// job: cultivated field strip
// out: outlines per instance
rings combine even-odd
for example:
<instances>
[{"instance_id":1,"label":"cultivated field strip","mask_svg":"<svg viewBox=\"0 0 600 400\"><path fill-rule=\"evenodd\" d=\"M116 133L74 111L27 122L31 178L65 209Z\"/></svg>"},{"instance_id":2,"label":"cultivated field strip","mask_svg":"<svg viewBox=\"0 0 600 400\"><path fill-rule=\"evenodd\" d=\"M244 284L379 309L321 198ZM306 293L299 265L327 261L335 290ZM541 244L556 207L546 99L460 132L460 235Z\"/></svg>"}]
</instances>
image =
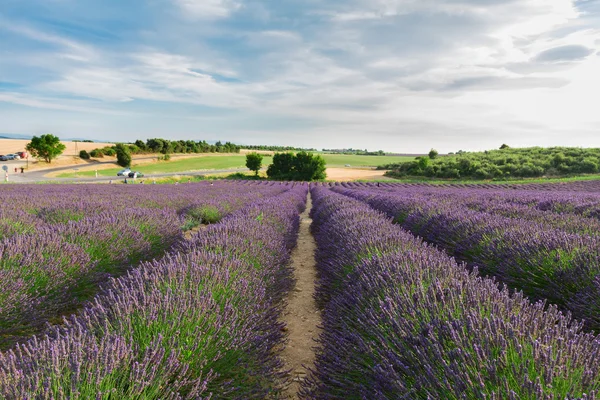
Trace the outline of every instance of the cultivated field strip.
<instances>
[{"instance_id":1,"label":"cultivated field strip","mask_svg":"<svg viewBox=\"0 0 600 400\"><path fill-rule=\"evenodd\" d=\"M592 180L578 180L569 182L557 181L551 181L539 183L532 183L525 180L521 183L503 183L499 181L489 183L485 182L471 183L451 183L403 182L388 182L370 183L350 182L340 183L342 182L329 183L330 186L336 186L340 185L356 187L373 186L398 189L417 188L425 189L430 188L482 189L500 190L535 191L566 192L564 193L581 192L597 193L600 192L600 179Z\"/></svg>"},{"instance_id":2,"label":"cultivated field strip","mask_svg":"<svg viewBox=\"0 0 600 400\"><path fill-rule=\"evenodd\" d=\"M320 276L317 295L323 309L323 330L319 343L316 366L302 393L305 399L531 399L594 399L600 396L600 338L581 332L581 324L570 320L553 306L547 308L541 303L532 304L519 293L511 294L506 290L500 290L494 281L469 272L444 253L424 243L363 202L336 193L322 186L312 188L314 206L311 213L318 248L317 257Z\"/></svg>"},{"instance_id":3,"label":"cultivated field strip","mask_svg":"<svg viewBox=\"0 0 600 400\"><path fill-rule=\"evenodd\" d=\"M600 238L594 230L598 220L568 213L560 214L535 209L521 214L514 210L524 206L487 206L485 191L478 193L480 200L463 201L465 196L439 189L435 193L413 189L390 191L373 188L334 188L333 190L363 201L376 209L386 213L405 229L477 268L484 274L496 277L508 286L522 291L533 300L546 300L573 314L577 318L585 320L587 328L600 332ZM490 211L477 211L472 208L479 208L475 203ZM549 213L545 221L540 213ZM500 215L508 211L512 216Z\"/></svg>"},{"instance_id":4,"label":"cultivated field strip","mask_svg":"<svg viewBox=\"0 0 600 400\"><path fill-rule=\"evenodd\" d=\"M0 196L7 206L2 208L2 221L0 228L0 280L3 289L0 293L0 349L6 349L16 341L42 330L47 322L59 322L61 316L73 312L96 293L109 276L119 276L140 262L154 259L182 240L184 230L202 223L213 222L253 201L278 194L287 189L280 185L220 183L216 185L202 184L181 185L175 188L155 185L115 186L16 186L4 188Z\"/></svg>"},{"instance_id":5,"label":"cultivated field strip","mask_svg":"<svg viewBox=\"0 0 600 400\"><path fill-rule=\"evenodd\" d=\"M276 396L283 385L280 359L276 356L283 344L282 325L279 321L283 298L293 283L288 257L295 244L299 225L299 214L305 206L307 186L283 184L279 195L262 198L227 216L221 221L202 230L190 241L182 241L164 258L141 265L119 278L111 278L105 290L94 298L84 311L65 320L64 324L51 328L43 338L34 338L0 355L0 399L209 399L261 399Z\"/></svg>"}]
</instances>

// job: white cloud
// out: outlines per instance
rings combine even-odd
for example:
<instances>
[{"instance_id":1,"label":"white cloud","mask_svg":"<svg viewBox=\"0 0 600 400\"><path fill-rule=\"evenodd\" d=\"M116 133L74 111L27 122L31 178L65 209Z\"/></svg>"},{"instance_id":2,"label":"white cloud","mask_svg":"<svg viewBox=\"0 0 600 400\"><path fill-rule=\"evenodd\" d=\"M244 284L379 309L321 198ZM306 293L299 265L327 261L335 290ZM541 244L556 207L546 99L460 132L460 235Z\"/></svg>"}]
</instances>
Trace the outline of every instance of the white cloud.
<instances>
[{"instance_id":1,"label":"white cloud","mask_svg":"<svg viewBox=\"0 0 600 400\"><path fill-rule=\"evenodd\" d=\"M185 16L197 19L203 19L224 18L229 16L233 12L242 7L240 2L233 0L175 0L176 4L181 8Z\"/></svg>"},{"instance_id":2,"label":"white cloud","mask_svg":"<svg viewBox=\"0 0 600 400\"><path fill-rule=\"evenodd\" d=\"M0 15L0 30L5 30L15 33L36 41L55 45L63 49L61 56L77 61L88 62L97 59L98 53L91 47L74 40L50 33L38 30L22 23L15 23L7 20Z\"/></svg>"},{"instance_id":3,"label":"white cloud","mask_svg":"<svg viewBox=\"0 0 600 400\"><path fill-rule=\"evenodd\" d=\"M290 140L328 142L327 146L373 147L407 151L427 151L435 140L439 151L495 146L494 136L504 137L513 144L553 144L569 131L574 144L578 131L582 138L592 138L592 127L600 123L596 108L586 99L600 90L596 71L600 57L589 56L599 49L600 32L587 14L585 22L572 0L349 0L338 2L319 0L299 3L298 10L282 9L296 2L272 4L222 0L173 0L190 21L178 18L160 31L173 34L149 36L152 40L122 47L98 47L37 29L13 26L10 31L52 46L53 52L39 50L15 57L21 65L41 68L45 79L34 87L42 96L13 93L0 100L40 108L63 109L48 98L75 96L85 99L66 102L73 111L80 100L83 113L95 108L134 109L144 100L167 103L169 109L203 106L221 108L230 114L227 120L195 115L193 111L181 111L181 115L200 124L209 120L216 128L233 135L259 132L260 124L245 126L248 120L263 121L265 130L291 132ZM263 16L248 27L247 21L236 25L235 20L259 12ZM600 145L600 138L587 144ZM0 59L1 66L10 61ZM321 144L304 142L313 147Z\"/></svg>"}]
</instances>

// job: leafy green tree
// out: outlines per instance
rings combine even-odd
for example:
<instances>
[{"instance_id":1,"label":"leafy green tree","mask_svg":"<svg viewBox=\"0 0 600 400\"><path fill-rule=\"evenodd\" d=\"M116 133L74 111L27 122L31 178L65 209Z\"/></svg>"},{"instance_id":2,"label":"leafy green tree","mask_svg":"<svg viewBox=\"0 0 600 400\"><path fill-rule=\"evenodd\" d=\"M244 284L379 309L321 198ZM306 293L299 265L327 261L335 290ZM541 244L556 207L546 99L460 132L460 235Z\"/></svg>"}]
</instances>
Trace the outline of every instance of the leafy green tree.
<instances>
[{"instance_id":1,"label":"leafy green tree","mask_svg":"<svg viewBox=\"0 0 600 400\"><path fill-rule=\"evenodd\" d=\"M291 180L292 171L293 167L293 163L295 156L293 153L276 153L273 157L273 163L268 167L267 172L269 179L280 180Z\"/></svg>"},{"instance_id":2,"label":"leafy green tree","mask_svg":"<svg viewBox=\"0 0 600 400\"><path fill-rule=\"evenodd\" d=\"M156 139L148 139L146 143L146 147L149 149L154 153L158 153L162 152L163 148L165 147L165 143L163 139L158 139L154 138Z\"/></svg>"},{"instance_id":3,"label":"leafy green tree","mask_svg":"<svg viewBox=\"0 0 600 400\"><path fill-rule=\"evenodd\" d=\"M135 145L139 150L140 152L144 152L148 150L146 145L143 141L138 139L137 141L136 139Z\"/></svg>"},{"instance_id":4,"label":"leafy green tree","mask_svg":"<svg viewBox=\"0 0 600 400\"><path fill-rule=\"evenodd\" d=\"M263 156L262 155L255 152L251 152L253 153L248 153L246 156L246 167L252 171L254 171L256 176L258 176L259 170L261 169L262 165Z\"/></svg>"},{"instance_id":5,"label":"leafy green tree","mask_svg":"<svg viewBox=\"0 0 600 400\"><path fill-rule=\"evenodd\" d=\"M316 155L302 151L297 154L291 153L276 153L273 157L273 163L268 167L267 174L269 179L280 180L311 181L316 180L321 180L326 178L326 162L320 155Z\"/></svg>"},{"instance_id":6,"label":"leafy green tree","mask_svg":"<svg viewBox=\"0 0 600 400\"><path fill-rule=\"evenodd\" d=\"M90 159L90 154L85 150L81 150L79 153L80 158L86 160Z\"/></svg>"},{"instance_id":7,"label":"leafy green tree","mask_svg":"<svg viewBox=\"0 0 600 400\"><path fill-rule=\"evenodd\" d=\"M502 144L500 148L500 150L509 149L510 147L506 144Z\"/></svg>"},{"instance_id":8,"label":"leafy green tree","mask_svg":"<svg viewBox=\"0 0 600 400\"><path fill-rule=\"evenodd\" d=\"M439 154L438 151L432 148L429 153L428 155L431 160L432 158L432 160L437 158Z\"/></svg>"},{"instance_id":9,"label":"leafy green tree","mask_svg":"<svg viewBox=\"0 0 600 400\"><path fill-rule=\"evenodd\" d=\"M59 138L51 134L46 134L39 137L35 136L32 138L31 142L26 145L26 150L35 157L42 159L49 163L63 153L66 148L66 146L60 142Z\"/></svg>"},{"instance_id":10,"label":"leafy green tree","mask_svg":"<svg viewBox=\"0 0 600 400\"><path fill-rule=\"evenodd\" d=\"M322 180L326 178L326 162L322 156L302 151L296 154L294 162L293 180L307 181Z\"/></svg>"},{"instance_id":11,"label":"leafy green tree","mask_svg":"<svg viewBox=\"0 0 600 400\"><path fill-rule=\"evenodd\" d=\"M117 164L123 167L130 167L131 165L132 159L131 154L128 147L122 144L117 144L115 147L117 159Z\"/></svg>"}]
</instances>

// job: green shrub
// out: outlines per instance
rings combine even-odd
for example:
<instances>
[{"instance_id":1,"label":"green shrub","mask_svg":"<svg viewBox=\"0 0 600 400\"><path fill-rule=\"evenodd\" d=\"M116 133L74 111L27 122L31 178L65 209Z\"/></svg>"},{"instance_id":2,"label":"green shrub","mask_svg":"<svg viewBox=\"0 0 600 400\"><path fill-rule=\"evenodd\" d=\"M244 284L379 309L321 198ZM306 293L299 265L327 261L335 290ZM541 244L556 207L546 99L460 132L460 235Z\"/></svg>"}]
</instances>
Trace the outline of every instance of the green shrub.
<instances>
[{"instance_id":1,"label":"green shrub","mask_svg":"<svg viewBox=\"0 0 600 400\"><path fill-rule=\"evenodd\" d=\"M96 158L102 158L104 157L104 153L99 149L93 149L89 154L91 157Z\"/></svg>"},{"instance_id":2,"label":"green shrub","mask_svg":"<svg viewBox=\"0 0 600 400\"><path fill-rule=\"evenodd\" d=\"M116 154L116 149L112 147L105 147L100 150L104 155L109 156L115 156Z\"/></svg>"},{"instance_id":3,"label":"green shrub","mask_svg":"<svg viewBox=\"0 0 600 400\"><path fill-rule=\"evenodd\" d=\"M214 206L206 205L202 205L200 206L192 207L187 211L184 224L181 228L185 231L189 230L198 226L201 224L207 225L219 222L223 216L220 210Z\"/></svg>"},{"instance_id":4,"label":"green shrub","mask_svg":"<svg viewBox=\"0 0 600 400\"><path fill-rule=\"evenodd\" d=\"M399 177L416 177L478 179L505 179L513 177L527 178L547 175L558 176L570 174L595 173L600 172L600 149L596 148L589 149L556 147L552 148L511 148L503 145L502 150L493 150L470 153L460 151L456 154L443 157L432 158L427 156L419 157L414 161L386 165L383 169L391 170L386 176Z\"/></svg>"},{"instance_id":5,"label":"green shrub","mask_svg":"<svg viewBox=\"0 0 600 400\"><path fill-rule=\"evenodd\" d=\"M86 150L82 150L79 152L79 156L81 159L88 160L90 159L90 155Z\"/></svg>"}]
</instances>

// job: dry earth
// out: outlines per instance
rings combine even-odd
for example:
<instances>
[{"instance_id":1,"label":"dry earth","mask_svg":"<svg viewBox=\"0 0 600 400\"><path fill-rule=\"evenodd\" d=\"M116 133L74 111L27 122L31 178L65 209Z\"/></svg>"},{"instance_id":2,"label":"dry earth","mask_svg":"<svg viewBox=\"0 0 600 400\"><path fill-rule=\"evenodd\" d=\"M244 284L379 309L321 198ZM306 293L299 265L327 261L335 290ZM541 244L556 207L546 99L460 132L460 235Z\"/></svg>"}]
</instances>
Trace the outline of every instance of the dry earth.
<instances>
[{"instance_id":1,"label":"dry earth","mask_svg":"<svg viewBox=\"0 0 600 400\"><path fill-rule=\"evenodd\" d=\"M64 151L63 156L78 156L79 151L82 150L90 151L94 149L114 145L109 143L99 143L77 142L65 142L61 142L66 146L66 150ZM14 153L18 151L24 151L26 146L31 140L13 139L0 139L0 154L7 154Z\"/></svg>"},{"instance_id":2,"label":"dry earth","mask_svg":"<svg viewBox=\"0 0 600 400\"><path fill-rule=\"evenodd\" d=\"M34 158L29 158L29 170L37 170L54 168L63 166L76 165L88 165L90 161L86 161L79 158L79 151L82 150L90 151L97 148L114 145L110 143L69 142L65 141L61 142L66 146L64 153L50 164L43 162L39 162ZM9 154L17 152L24 151L26 146L31 140L15 139L0 139L0 154ZM22 164L26 164L26 160L21 160L20 161L10 162L19 167Z\"/></svg>"},{"instance_id":3,"label":"dry earth","mask_svg":"<svg viewBox=\"0 0 600 400\"><path fill-rule=\"evenodd\" d=\"M367 180L371 180L376 179L378 180L385 179L384 175L385 171L381 170L377 170L368 168L344 168L326 168L327 180L340 181Z\"/></svg>"},{"instance_id":4,"label":"dry earth","mask_svg":"<svg viewBox=\"0 0 600 400\"><path fill-rule=\"evenodd\" d=\"M283 319L287 330L288 342L281 356L285 365L285 370L289 370L291 374L291 382L284 392L284 399L297 399L300 384L307 376L307 368L313 367L315 358L314 346L319 333L319 326L321 320L321 316L314 299L315 285L317 278L315 255L316 243L309 229L312 221L308 215L311 208L311 199L309 195L306 211L301 216L301 223L297 247L293 252L291 257L296 283L288 299L288 304Z\"/></svg>"}]
</instances>

